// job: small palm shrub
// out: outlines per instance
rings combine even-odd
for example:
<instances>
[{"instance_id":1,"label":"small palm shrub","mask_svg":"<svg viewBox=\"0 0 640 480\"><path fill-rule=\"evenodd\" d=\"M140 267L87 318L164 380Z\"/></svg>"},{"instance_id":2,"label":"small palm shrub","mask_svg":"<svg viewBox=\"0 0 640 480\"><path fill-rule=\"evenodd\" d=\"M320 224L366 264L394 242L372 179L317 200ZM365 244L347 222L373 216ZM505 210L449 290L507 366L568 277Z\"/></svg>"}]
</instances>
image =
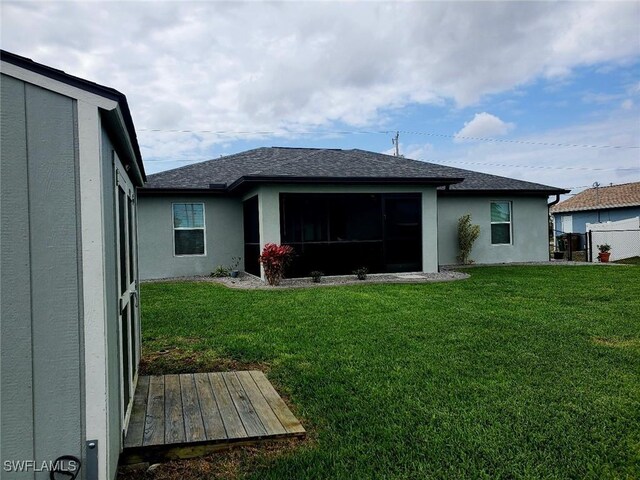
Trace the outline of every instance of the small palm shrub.
<instances>
[{"instance_id":1,"label":"small palm shrub","mask_svg":"<svg viewBox=\"0 0 640 480\"><path fill-rule=\"evenodd\" d=\"M218 265L215 270L211 273L211 277L220 278L224 277L228 277L230 275L231 269L227 267L222 265Z\"/></svg>"},{"instance_id":2,"label":"small palm shrub","mask_svg":"<svg viewBox=\"0 0 640 480\"><path fill-rule=\"evenodd\" d=\"M463 264L467 264L472 263L470 256L473 246L480 233L480 229L479 225L473 225L471 222L471 214L466 214L458 219L458 241L459 251L458 260Z\"/></svg>"},{"instance_id":3,"label":"small palm shrub","mask_svg":"<svg viewBox=\"0 0 640 480\"><path fill-rule=\"evenodd\" d=\"M260 263L264 269L266 279L269 285L275 286L279 285L281 280L283 277L286 266L290 263L293 253L293 248L285 245L278 245L273 243L269 243L265 245L259 258Z\"/></svg>"}]
</instances>

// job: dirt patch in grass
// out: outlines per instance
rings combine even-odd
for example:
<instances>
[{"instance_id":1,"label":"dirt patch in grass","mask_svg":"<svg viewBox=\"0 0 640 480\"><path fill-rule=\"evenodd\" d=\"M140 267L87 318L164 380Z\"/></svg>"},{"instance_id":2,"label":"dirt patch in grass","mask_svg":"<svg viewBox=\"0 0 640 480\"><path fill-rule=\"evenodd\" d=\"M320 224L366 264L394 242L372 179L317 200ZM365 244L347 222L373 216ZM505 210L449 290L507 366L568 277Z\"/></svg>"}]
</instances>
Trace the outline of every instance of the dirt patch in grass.
<instances>
[{"instance_id":1,"label":"dirt patch in grass","mask_svg":"<svg viewBox=\"0 0 640 480\"><path fill-rule=\"evenodd\" d=\"M157 375L213 372L230 371L257 370L267 373L270 369L270 365L266 363L259 363L243 362L233 359L221 357L214 351L206 349L196 350L191 345L198 343L198 339L182 339L173 345L168 345L150 349L148 348L143 349L139 370L141 375Z\"/></svg>"},{"instance_id":2,"label":"dirt patch in grass","mask_svg":"<svg viewBox=\"0 0 640 480\"><path fill-rule=\"evenodd\" d=\"M303 439L285 439L266 442L261 445L236 447L198 458L170 461L165 463L152 465L145 464L126 466L121 466L118 471L117 480L196 480L225 479L232 480L240 478L262 465L268 464L283 456L287 456L302 448L312 448L316 442L316 436L311 432L307 431L307 436Z\"/></svg>"},{"instance_id":3,"label":"dirt patch in grass","mask_svg":"<svg viewBox=\"0 0 640 480\"><path fill-rule=\"evenodd\" d=\"M640 348L640 339L636 338L617 338L593 337L592 341L596 344L614 348Z\"/></svg>"}]
</instances>

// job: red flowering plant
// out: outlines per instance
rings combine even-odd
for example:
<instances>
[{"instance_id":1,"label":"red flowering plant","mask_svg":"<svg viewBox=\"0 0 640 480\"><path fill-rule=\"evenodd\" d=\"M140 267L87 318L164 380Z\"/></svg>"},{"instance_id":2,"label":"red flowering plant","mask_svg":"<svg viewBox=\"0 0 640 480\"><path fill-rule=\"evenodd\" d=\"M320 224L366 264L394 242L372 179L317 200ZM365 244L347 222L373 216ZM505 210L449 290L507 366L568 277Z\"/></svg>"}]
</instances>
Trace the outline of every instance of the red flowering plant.
<instances>
[{"instance_id":1,"label":"red flowering plant","mask_svg":"<svg viewBox=\"0 0 640 480\"><path fill-rule=\"evenodd\" d=\"M279 285L281 280L283 277L285 268L290 262L294 251L292 247L285 245L279 245L272 243L267 243L264 247L260 256L259 260L264 269L265 274L268 284L274 286Z\"/></svg>"}]
</instances>

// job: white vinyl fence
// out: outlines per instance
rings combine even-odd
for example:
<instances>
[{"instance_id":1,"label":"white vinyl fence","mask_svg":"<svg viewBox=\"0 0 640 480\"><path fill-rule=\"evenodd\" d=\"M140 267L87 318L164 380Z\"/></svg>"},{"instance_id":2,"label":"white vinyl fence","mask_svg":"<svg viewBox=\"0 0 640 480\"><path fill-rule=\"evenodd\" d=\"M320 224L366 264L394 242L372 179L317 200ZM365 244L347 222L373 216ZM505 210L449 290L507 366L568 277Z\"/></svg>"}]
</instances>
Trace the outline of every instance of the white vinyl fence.
<instances>
[{"instance_id":1,"label":"white vinyl fence","mask_svg":"<svg viewBox=\"0 0 640 480\"><path fill-rule=\"evenodd\" d=\"M640 217L632 218L613 222L586 224L587 235L591 237L591 261L596 262L599 251L597 245L607 244L611 246L611 254L610 261L620 260L631 257L640 256Z\"/></svg>"}]
</instances>

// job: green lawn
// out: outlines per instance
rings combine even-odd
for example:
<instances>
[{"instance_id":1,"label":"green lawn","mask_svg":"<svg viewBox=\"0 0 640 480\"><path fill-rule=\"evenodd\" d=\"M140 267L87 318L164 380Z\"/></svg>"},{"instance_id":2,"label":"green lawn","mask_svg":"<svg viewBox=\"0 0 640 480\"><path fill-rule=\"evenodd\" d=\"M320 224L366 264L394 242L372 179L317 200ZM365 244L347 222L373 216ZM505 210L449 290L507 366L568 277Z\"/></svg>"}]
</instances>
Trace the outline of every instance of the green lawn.
<instances>
[{"instance_id":1,"label":"green lawn","mask_svg":"<svg viewBox=\"0 0 640 480\"><path fill-rule=\"evenodd\" d=\"M259 455L240 473L249 478L448 478L545 478L640 478L640 267L583 266L473 268L469 280L448 283L403 285L370 285L283 290L240 291L208 283L151 283L142 285L143 339L146 354L173 345L196 356L270 365L268 375L278 390L287 395L304 424L313 432L314 441L276 455ZM182 366L187 370L199 368L197 362Z\"/></svg>"}]
</instances>

